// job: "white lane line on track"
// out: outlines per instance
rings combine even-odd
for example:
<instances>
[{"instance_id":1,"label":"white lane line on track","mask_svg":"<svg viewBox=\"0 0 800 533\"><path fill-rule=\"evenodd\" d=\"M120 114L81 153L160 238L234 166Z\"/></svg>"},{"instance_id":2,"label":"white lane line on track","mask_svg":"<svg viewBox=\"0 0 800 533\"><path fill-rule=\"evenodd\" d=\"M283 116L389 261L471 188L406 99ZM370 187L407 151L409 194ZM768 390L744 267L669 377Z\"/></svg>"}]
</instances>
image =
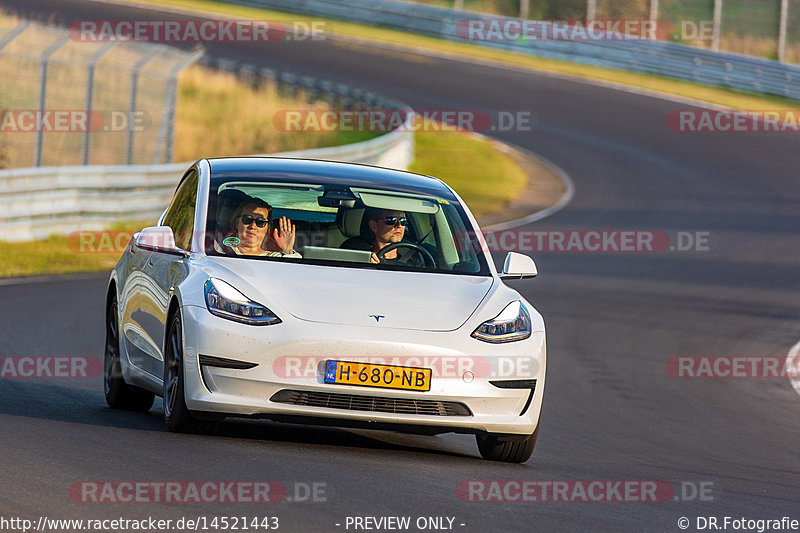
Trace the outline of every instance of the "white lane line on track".
<instances>
[{"instance_id":1,"label":"white lane line on track","mask_svg":"<svg viewBox=\"0 0 800 533\"><path fill-rule=\"evenodd\" d=\"M515 145L494 139L519 151L527 154L536 159L551 170L564 184L565 190L560 199L553 205L547 208L540 210L521 218L510 221L495 224L481 228L483 231L490 232L506 230L529 224L543 219L556 213L566 207L572 199L574 195L575 189L574 183L568 173L552 162L532 151Z\"/></svg>"},{"instance_id":2,"label":"white lane line on track","mask_svg":"<svg viewBox=\"0 0 800 533\"><path fill-rule=\"evenodd\" d=\"M786 368L787 367L791 369L796 369L800 363L800 341L794 345L787 356ZM789 381L794 390L800 395L800 375L792 378L790 373Z\"/></svg>"}]
</instances>

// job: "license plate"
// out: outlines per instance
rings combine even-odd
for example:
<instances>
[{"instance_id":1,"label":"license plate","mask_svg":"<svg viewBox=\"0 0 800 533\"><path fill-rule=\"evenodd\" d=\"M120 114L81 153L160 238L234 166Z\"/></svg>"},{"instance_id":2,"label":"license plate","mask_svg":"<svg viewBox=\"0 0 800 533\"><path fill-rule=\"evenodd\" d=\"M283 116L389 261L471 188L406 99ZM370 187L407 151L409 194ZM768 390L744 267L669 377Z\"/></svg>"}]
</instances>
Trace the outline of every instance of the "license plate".
<instances>
[{"instance_id":1,"label":"license plate","mask_svg":"<svg viewBox=\"0 0 800 533\"><path fill-rule=\"evenodd\" d=\"M326 364L325 383L409 390L430 391L432 369L386 365L327 360Z\"/></svg>"}]
</instances>

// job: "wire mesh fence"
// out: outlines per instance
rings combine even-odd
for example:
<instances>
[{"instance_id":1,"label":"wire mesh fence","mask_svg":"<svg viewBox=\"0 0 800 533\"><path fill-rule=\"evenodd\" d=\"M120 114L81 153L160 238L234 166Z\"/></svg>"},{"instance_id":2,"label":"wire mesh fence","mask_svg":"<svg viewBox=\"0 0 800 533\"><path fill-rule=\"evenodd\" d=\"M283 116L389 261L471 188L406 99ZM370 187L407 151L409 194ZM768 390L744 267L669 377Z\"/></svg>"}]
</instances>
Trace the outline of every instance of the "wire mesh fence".
<instances>
[{"instance_id":1,"label":"wire mesh fence","mask_svg":"<svg viewBox=\"0 0 800 533\"><path fill-rule=\"evenodd\" d=\"M162 45L128 42L92 42L73 40L67 31L19 21L16 25L0 27L0 168L101 164L155 164L171 162L177 76L182 69L199 59L203 52L188 52Z\"/></svg>"}]
</instances>

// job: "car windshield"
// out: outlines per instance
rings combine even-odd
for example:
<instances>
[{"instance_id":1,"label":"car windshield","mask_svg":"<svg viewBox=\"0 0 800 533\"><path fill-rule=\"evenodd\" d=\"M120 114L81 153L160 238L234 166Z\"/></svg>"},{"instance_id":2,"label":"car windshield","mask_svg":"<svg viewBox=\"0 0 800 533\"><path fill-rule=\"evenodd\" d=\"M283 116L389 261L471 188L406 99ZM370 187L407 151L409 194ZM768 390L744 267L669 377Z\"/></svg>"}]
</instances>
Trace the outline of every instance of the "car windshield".
<instances>
[{"instance_id":1,"label":"car windshield","mask_svg":"<svg viewBox=\"0 0 800 533\"><path fill-rule=\"evenodd\" d=\"M474 238L473 230L462 207L456 201L433 196L332 184L270 182L231 178L213 181L210 193L207 231L212 238L205 240L208 255L223 255L252 260L276 260L322 265L479 275L489 275L487 263Z\"/></svg>"}]
</instances>

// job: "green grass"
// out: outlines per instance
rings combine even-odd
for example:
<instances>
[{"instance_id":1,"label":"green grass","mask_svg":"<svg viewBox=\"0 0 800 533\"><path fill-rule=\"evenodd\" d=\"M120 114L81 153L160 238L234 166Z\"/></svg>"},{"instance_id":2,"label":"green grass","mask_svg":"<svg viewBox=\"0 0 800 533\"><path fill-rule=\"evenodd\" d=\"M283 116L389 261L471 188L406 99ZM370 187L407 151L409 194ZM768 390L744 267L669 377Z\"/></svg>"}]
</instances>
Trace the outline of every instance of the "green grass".
<instances>
[{"instance_id":1,"label":"green grass","mask_svg":"<svg viewBox=\"0 0 800 533\"><path fill-rule=\"evenodd\" d=\"M79 237L74 235L53 235L46 239L24 242L8 242L0 241L0 277L12 277L45 274L63 274L110 270L119 259L121 251L114 248L110 241L105 241L99 236L87 245L82 246ZM153 221L129 222L118 222L108 229L112 241L120 233L129 234L151 224Z\"/></svg>"},{"instance_id":2,"label":"green grass","mask_svg":"<svg viewBox=\"0 0 800 533\"><path fill-rule=\"evenodd\" d=\"M307 109L328 110L331 106L322 102L308 103L303 94L293 96L280 93L274 84L270 83L254 88L240 82L234 74L217 71L194 65L182 72L180 77L175 136L176 144L173 158L175 162L192 161L202 157L216 157L274 153L356 143L376 137L381 133L366 131L311 131L285 132L277 128L273 120L281 111Z\"/></svg>"},{"instance_id":3,"label":"green grass","mask_svg":"<svg viewBox=\"0 0 800 533\"><path fill-rule=\"evenodd\" d=\"M415 134L415 160L409 170L438 177L453 187L469 206L474 215L478 217L497 211L517 197L526 185L528 177L511 156L499 150L492 141L466 133L450 131L420 131Z\"/></svg>"}]
</instances>

